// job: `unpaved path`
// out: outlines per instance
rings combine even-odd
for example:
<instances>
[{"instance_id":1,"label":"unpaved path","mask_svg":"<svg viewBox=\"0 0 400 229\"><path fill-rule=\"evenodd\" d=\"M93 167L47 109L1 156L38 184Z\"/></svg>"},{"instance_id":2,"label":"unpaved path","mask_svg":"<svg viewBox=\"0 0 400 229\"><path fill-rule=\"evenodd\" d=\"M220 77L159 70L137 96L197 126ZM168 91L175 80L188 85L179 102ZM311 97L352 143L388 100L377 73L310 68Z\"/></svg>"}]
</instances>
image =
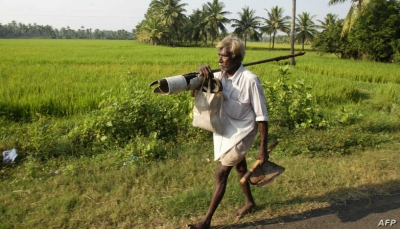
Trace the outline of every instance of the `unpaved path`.
<instances>
[{"instance_id":1,"label":"unpaved path","mask_svg":"<svg viewBox=\"0 0 400 229\"><path fill-rule=\"evenodd\" d=\"M315 210L299 215L285 217L279 220L279 224L275 218L275 220L268 220L238 225L233 225L222 228L233 228L270 229L359 229L382 228L400 228L400 193L398 192L390 195L381 195L354 201L348 201L344 204L334 204L327 208Z\"/></svg>"}]
</instances>

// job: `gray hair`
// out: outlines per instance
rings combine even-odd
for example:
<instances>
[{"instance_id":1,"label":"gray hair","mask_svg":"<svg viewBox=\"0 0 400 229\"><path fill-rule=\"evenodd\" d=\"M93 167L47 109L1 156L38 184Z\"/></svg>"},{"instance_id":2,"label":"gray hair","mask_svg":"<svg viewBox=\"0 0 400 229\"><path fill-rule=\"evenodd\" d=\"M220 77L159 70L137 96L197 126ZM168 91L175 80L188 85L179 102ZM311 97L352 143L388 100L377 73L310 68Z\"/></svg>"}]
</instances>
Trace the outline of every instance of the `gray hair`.
<instances>
[{"instance_id":1,"label":"gray hair","mask_svg":"<svg viewBox=\"0 0 400 229\"><path fill-rule=\"evenodd\" d=\"M243 43L238 37L234 36L231 35L226 37L216 45L216 48L219 50L223 50L221 49L225 48L232 53L232 58L236 57L237 55L242 62L245 56L245 47Z\"/></svg>"}]
</instances>

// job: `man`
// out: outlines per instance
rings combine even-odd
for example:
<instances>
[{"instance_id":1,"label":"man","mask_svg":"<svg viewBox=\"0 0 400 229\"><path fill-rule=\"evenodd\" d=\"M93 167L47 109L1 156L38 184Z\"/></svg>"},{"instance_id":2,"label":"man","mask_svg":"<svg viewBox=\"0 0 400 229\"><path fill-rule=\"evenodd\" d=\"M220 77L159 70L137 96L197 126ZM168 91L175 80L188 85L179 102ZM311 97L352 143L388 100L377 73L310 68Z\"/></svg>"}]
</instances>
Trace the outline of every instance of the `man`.
<instances>
[{"instance_id":1,"label":"man","mask_svg":"<svg viewBox=\"0 0 400 229\"><path fill-rule=\"evenodd\" d=\"M257 129L259 130L261 142L259 151L257 157L262 163L268 160L267 146L268 132L268 118L266 101L263 88L258 77L241 65L245 55L245 47L241 40L236 37L228 36L218 43L217 47L221 72L214 73L214 77L222 81L223 91L222 119L224 132L222 136L214 132L213 138L214 142L214 159L221 161L215 172L216 185L212 199L208 210L204 218L194 225L188 225L189 228L198 229L210 228L212 217L224 195L229 174L233 167L238 172L239 181L247 171L247 166L245 155L250 148L257 133ZM245 206L239 209L235 213L236 217L240 217L249 212L255 209L256 205L251 192L250 184L247 182L241 186L246 201ZM203 65L198 68L198 72L206 78L211 71L208 65Z\"/></svg>"}]
</instances>

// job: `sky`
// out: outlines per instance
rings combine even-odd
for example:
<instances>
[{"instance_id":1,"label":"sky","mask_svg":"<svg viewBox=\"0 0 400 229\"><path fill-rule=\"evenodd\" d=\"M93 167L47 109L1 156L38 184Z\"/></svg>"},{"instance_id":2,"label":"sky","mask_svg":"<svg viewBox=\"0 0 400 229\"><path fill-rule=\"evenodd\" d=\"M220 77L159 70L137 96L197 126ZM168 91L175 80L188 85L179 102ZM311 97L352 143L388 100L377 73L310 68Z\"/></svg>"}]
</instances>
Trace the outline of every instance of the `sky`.
<instances>
[{"instance_id":1,"label":"sky","mask_svg":"<svg viewBox=\"0 0 400 229\"><path fill-rule=\"evenodd\" d=\"M123 29L131 32L139 22L143 20L151 0L0 0L0 23L4 25L9 23L14 20L18 23L44 25L49 25L55 28L60 29L68 26L72 29L76 30L82 27L103 30L118 30ZM247 5L256 11L256 16L266 17L268 12L264 9L270 10L273 7L278 6L285 9L284 15L291 16L292 0L220 0L227 7L223 10L232 12L227 18L234 18L238 19L238 12ZM297 0L296 15L304 12L308 12L312 15L316 16L315 20L323 20L328 13L338 14L340 18L344 18L349 10L351 1L332 6L328 6L328 0ZM202 5L213 0L181 0L181 3L187 3L185 15L191 15L195 9L200 9Z\"/></svg>"}]
</instances>

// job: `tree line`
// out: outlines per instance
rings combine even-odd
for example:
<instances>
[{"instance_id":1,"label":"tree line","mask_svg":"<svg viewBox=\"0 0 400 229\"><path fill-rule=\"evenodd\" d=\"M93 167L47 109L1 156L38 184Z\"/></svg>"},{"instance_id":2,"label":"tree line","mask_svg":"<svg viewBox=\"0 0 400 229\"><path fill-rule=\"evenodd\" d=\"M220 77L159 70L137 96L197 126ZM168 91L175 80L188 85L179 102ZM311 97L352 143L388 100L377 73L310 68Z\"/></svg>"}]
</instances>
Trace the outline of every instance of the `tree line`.
<instances>
[{"instance_id":1,"label":"tree line","mask_svg":"<svg viewBox=\"0 0 400 229\"><path fill-rule=\"evenodd\" d=\"M270 9L264 9L265 17L256 16L256 11L246 6L241 11L237 13L238 19L227 18L233 12L225 11L225 4L219 0L213 0L204 4L201 8L193 10L192 14L185 15L187 3L182 3L181 0L152 0L143 19L136 27L135 39L155 45L191 45L195 46L212 44L228 34L227 26L230 25L233 29L233 33L243 39L245 43L250 40L252 41L269 40L273 50L278 34L287 34L287 38L290 43L289 35L291 31L291 16L285 15L285 10L281 7L275 6ZM318 20L308 12L302 12L295 17L295 41L303 46L310 43L314 49L322 53L333 53L342 58L363 59L369 59L375 61L400 61L400 21L400 0L351 0L351 6L346 18L340 20L336 14L327 14L323 20ZM331 5L346 2L346 0L329 0L328 4Z\"/></svg>"},{"instance_id":2,"label":"tree line","mask_svg":"<svg viewBox=\"0 0 400 229\"><path fill-rule=\"evenodd\" d=\"M396 0L359 0L354 1L345 19L339 19L334 15L329 15L325 20L323 24L323 31L317 35L313 43L313 47L318 51L324 53L333 53L342 58L361 59L365 59L382 62L400 62L400 1ZM329 4L334 4L342 2L344 0L330 0Z\"/></svg>"},{"instance_id":3,"label":"tree line","mask_svg":"<svg viewBox=\"0 0 400 229\"><path fill-rule=\"evenodd\" d=\"M131 32L124 30L112 31L87 28L82 27L75 31L68 26L57 29L49 25L25 24L14 21L4 25L0 23L0 38L41 38L64 39L135 39L155 45L169 45L208 46L210 41L212 45L218 40L229 34L227 27L229 24L233 29L233 33L243 39L245 44L249 41L269 41L273 50L275 43L291 43L291 16L285 15L285 10L281 7L275 6L270 9L263 9L264 17L257 16L255 10L248 7L243 7L241 12L237 12L238 19L227 18L233 12L225 11L225 4L219 0L213 0L204 4L201 8L196 9L189 15L185 15L187 4L177 0L152 0L142 21ZM363 59L386 62L400 62L400 20L400 0L351 0L351 5L346 18L340 20L336 14L327 14L323 20L315 20L316 16L306 12L302 12L295 17L294 41L301 45L304 51L304 45L311 44L314 49L321 53L332 53L342 58ZM346 2L346 0L329 0L328 4L330 5Z\"/></svg>"},{"instance_id":4,"label":"tree line","mask_svg":"<svg viewBox=\"0 0 400 229\"><path fill-rule=\"evenodd\" d=\"M72 29L68 26L60 29L54 28L49 25L37 25L36 23L27 25L22 23L17 23L14 19L14 21L4 25L0 23L0 38L32 38L55 39L112 39L125 40L134 38L134 31L129 32L123 29L115 31L107 30L103 30L88 28L85 29L84 26L77 30Z\"/></svg>"}]
</instances>

